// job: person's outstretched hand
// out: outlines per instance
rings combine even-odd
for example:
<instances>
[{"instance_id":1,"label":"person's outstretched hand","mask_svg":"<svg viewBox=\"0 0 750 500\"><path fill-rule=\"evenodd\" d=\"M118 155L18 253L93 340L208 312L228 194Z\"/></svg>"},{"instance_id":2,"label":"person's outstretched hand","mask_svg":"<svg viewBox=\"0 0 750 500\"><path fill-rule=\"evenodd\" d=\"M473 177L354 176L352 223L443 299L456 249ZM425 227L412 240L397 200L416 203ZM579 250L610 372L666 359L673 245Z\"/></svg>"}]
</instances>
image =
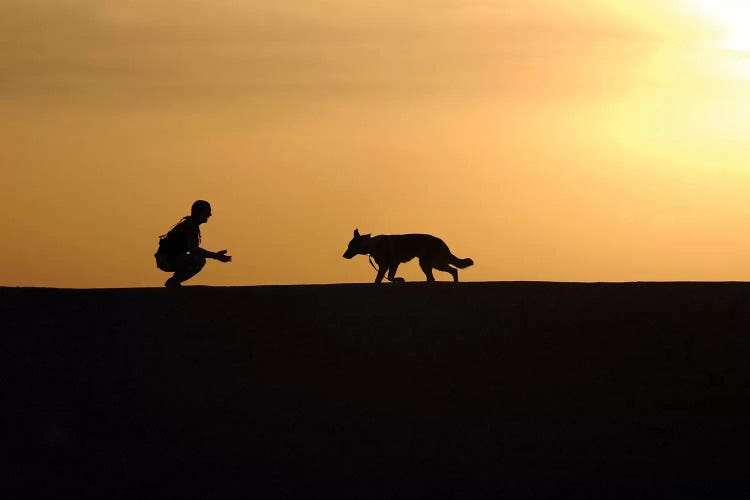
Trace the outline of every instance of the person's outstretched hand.
<instances>
[{"instance_id":1,"label":"person's outstretched hand","mask_svg":"<svg viewBox=\"0 0 750 500\"><path fill-rule=\"evenodd\" d=\"M218 260L222 262L229 262L232 260L232 256L226 255L227 254L227 250L222 250L218 252L216 252L216 260Z\"/></svg>"}]
</instances>

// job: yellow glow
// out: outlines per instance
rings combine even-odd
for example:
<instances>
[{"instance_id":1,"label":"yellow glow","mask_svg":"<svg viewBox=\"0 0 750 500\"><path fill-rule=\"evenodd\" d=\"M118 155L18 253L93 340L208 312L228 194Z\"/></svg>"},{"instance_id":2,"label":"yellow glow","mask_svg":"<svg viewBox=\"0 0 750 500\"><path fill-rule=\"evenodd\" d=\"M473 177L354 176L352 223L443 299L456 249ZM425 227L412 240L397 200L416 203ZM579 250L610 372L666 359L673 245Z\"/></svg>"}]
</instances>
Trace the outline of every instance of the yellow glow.
<instances>
[{"instance_id":1,"label":"yellow glow","mask_svg":"<svg viewBox=\"0 0 750 500\"><path fill-rule=\"evenodd\" d=\"M738 78L746 80L750 78L750 28L750 3L746 0L701 0L700 9L713 22L717 23L720 35L720 46L733 53L724 56L723 64Z\"/></svg>"},{"instance_id":2,"label":"yellow glow","mask_svg":"<svg viewBox=\"0 0 750 500\"><path fill-rule=\"evenodd\" d=\"M354 228L371 233L429 232L444 238L456 255L473 258L477 265L461 273L462 280L628 281L633 280L750 280L750 145L750 29L750 0L457 0L450 2L386 0L352 2L348 0L192 0L176 6L174 1L8 0L0 1L0 105L1 233L0 286L112 287L161 285L167 277L152 261L158 237L182 217L197 198L210 200L214 216L202 229L207 250L230 249L232 264L209 263L190 284L229 285L364 282L375 278L365 257L346 262L341 256ZM398 269L408 281L425 279L414 261Z\"/></svg>"},{"instance_id":3,"label":"yellow glow","mask_svg":"<svg viewBox=\"0 0 750 500\"><path fill-rule=\"evenodd\" d=\"M711 20L719 24L719 28L722 33L722 46L727 49L741 51L750 51L750 16L750 3L746 0L700 0L698 5L702 12L711 18Z\"/></svg>"}]
</instances>

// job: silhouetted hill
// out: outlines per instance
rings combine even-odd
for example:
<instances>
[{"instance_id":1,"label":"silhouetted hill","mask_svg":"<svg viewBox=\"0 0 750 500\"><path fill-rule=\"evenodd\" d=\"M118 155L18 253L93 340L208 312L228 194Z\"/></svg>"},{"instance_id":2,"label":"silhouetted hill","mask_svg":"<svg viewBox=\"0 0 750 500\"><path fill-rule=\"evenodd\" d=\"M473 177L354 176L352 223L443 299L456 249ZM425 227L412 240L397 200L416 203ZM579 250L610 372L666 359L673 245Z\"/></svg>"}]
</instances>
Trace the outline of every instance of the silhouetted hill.
<instances>
[{"instance_id":1,"label":"silhouetted hill","mask_svg":"<svg viewBox=\"0 0 750 500\"><path fill-rule=\"evenodd\" d=\"M392 284L109 290L0 289L0 310L9 360L5 385L10 477L20 493L42 490L57 497L131 498L144 496L213 498L220 492L269 497L364 498L562 498L739 498L750 492L746 469L750 408L750 283L642 283L618 284L526 283Z\"/></svg>"}]
</instances>

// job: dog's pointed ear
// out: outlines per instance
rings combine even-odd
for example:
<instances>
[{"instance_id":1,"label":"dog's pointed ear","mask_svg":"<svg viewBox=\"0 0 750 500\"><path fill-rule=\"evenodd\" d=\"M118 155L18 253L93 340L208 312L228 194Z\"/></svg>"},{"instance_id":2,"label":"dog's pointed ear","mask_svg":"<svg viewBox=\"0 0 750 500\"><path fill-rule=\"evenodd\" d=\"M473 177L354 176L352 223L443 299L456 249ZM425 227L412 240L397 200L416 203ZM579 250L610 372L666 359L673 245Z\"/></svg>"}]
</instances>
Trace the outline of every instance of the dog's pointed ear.
<instances>
[{"instance_id":1,"label":"dog's pointed ear","mask_svg":"<svg viewBox=\"0 0 750 500\"><path fill-rule=\"evenodd\" d=\"M354 237L359 237L360 235L360 234L357 228L356 230L355 228L354 233Z\"/></svg>"}]
</instances>

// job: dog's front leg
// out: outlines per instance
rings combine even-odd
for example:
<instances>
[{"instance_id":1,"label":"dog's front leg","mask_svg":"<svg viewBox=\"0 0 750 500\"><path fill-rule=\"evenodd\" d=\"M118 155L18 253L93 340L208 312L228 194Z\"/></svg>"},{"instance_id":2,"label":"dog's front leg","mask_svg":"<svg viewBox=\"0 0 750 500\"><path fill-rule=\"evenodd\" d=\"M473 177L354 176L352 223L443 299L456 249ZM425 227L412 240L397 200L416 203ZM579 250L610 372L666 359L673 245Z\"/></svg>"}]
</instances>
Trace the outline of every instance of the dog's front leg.
<instances>
[{"instance_id":1,"label":"dog's front leg","mask_svg":"<svg viewBox=\"0 0 750 500\"><path fill-rule=\"evenodd\" d=\"M385 275L387 268L386 266L380 265L375 279L375 283L381 283Z\"/></svg>"},{"instance_id":2,"label":"dog's front leg","mask_svg":"<svg viewBox=\"0 0 750 500\"><path fill-rule=\"evenodd\" d=\"M398 277L395 276L398 266L398 263L393 265L389 268L388 275L387 277L389 281L394 282L402 282L406 281L402 278Z\"/></svg>"}]
</instances>

